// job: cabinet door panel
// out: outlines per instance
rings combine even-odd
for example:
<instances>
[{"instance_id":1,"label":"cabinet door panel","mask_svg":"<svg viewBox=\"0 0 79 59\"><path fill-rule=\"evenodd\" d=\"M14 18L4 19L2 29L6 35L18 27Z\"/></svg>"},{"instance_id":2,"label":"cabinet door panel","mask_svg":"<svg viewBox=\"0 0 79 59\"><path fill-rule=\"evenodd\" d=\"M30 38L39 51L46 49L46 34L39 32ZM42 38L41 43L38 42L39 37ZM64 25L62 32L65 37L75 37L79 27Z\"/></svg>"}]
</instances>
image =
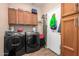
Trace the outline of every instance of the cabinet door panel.
<instances>
[{"instance_id":1,"label":"cabinet door panel","mask_svg":"<svg viewBox=\"0 0 79 59\"><path fill-rule=\"evenodd\" d=\"M24 15L24 24L31 25L32 23L31 24L32 20L31 13L30 12L26 12L25 10Z\"/></svg>"},{"instance_id":2,"label":"cabinet door panel","mask_svg":"<svg viewBox=\"0 0 79 59\"><path fill-rule=\"evenodd\" d=\"M38 22L37 15L38 14L32 14L32 23L33 25L37 25L37 20Z\"/></svg>"},{"instance_id":3,"label":"cabinet door panel","mask_svg":"<svg viewBox=\"0 0 79 59\"><path fill-rule=\"evenodd\" d=\"M62 44L61 47L62 45L61 50L61 55L68 56L73 56L77 55L77 16L76 15L72 15L64 18L62 18L62 27L61 25L62 31L61 30L62 40Z\"/></svg>"},{"instance_id":4,"label":"cabinet door panel","mask_svg":"<svg viewBox=\"0 0 79 59\"><path fill-rule=\"evenodd\" d=\"M18 10L18 24L24 24L24 20L23 15L24 17L24 12L22 10Z\"/></svg>"},{"instance_id":5,"label":"cabinet door panel","mask_svg":"<svg viewBox=\"0 0 79 59\"><path fill-rule=\"evenodd\" d=\"M77 4L75 3L65 3L61 4L61 8L62 10L61 13L62 11L62 16L66 16L72 14L77 13Z\"/></svg>"},{"instance_id":6,"label":"cabinet door panel","mask_svg":"<svg viewBox=\"0 0 79 59\"><path fill-rule=\"evenodd\" d=\"M16 24L17 22L17 10L10 8L8 10L8 18L9 24Z\"/></svg>"}]
</instances>

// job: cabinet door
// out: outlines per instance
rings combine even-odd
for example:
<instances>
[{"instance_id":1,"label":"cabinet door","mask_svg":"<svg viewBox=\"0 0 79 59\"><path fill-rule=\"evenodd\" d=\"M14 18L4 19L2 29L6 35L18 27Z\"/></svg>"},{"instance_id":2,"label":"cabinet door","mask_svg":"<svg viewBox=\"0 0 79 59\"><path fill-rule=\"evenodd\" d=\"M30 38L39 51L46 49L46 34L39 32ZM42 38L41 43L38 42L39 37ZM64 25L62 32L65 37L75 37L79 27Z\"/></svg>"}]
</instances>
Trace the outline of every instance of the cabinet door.
<instances>
[{"instance_id":1,"label":"cabinet door","mask_svg":"<svg viewBox=\"0 0 79 59\"><path fill-rule=\"evenodd\" d=\"M66 16L72 14L77 13L77 4L75 3L65 3L61 4L61 8L62 10L61 13L62 11L62 16Z\"/></svg>"},{"instance_id":2,"label":"cabinet door","mask_svg":"<svg viewBox=\"0 0 79 59\"><path fill-rule=\"evenodd\" d=\"M32 14L32 23L33 25L37 25L38 17L37 19L37 14Z\"/></svg>"},{"instance_id":3,"label":"cabinet door","mask_svg":"<svg viewBox=\"0 0 79 59\"><path fill-rule=\"evenodd\" d=\"M9 24L16 24L17 22L17 10L10 8L8 10L8 18Z\"/></svg>"},{"instance_id":4,"label":"cabinet door","mask_svg":"<svg viewBox=\"0 0 79 59\"><path fill-rule=\"evenodd\" d=\"M61 51L61 55L68 56L72 56L77 55L77 16L76 15L72 15L64 18L62 18L62 27L60 28L62 28L61 32L62 40Z\"/></svg>"},{"instance_id":5,"label":"cabinet door","mask_svg":"<svg viewBox=\"0 0 79 59\"><path fill-rule=\"evenodd\" d=\"M26 12L25 10L24 15L24 24L29 25L31 25L32 20L31 13L30 12Z\"/></svg>"},{"instance_id":6,"label":"cabinet door","mask_svg":"<svg viewBox=\"0 0 79 59\"><path fill-rule=\"evenodd\" d=\"M78 16L78 57L79 55L79 14Z\"/></svg>"},{"instance_id":7,"label":"cabinet door","mask_svg":"<svg viewBox=\"0 0 79 59\"><path fill-rule=\"evenodd\" d=\"M24 24L24 20L23 15L24 17L24 11L20 10L18 10L18 24Z\"/></svg>"}]
</instances>

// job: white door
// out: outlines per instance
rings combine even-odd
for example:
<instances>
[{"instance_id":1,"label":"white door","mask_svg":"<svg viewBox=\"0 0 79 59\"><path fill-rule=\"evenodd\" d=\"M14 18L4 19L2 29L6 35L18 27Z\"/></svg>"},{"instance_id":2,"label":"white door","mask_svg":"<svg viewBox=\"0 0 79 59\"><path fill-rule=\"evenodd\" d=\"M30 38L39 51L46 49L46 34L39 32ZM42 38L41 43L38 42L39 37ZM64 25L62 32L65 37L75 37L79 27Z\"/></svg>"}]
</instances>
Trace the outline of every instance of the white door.
<instances>
[{"instance_id":1,"label":"white door","mask_svg":"<svg viewBox=\"0 0 79 59\"><path fill-rule=\"evenodd\" d=\"M60 33L57 32L59 24L60 24L61 12L61 5L59 3L56 7L47 12L47 48L51 49L53 51L59 55L60 53L60 48L61 38ZM53 14L57 15L56 16L57 24L57 30L53 32L50 28L50 20Z\"/></svg>"}]
</instances>

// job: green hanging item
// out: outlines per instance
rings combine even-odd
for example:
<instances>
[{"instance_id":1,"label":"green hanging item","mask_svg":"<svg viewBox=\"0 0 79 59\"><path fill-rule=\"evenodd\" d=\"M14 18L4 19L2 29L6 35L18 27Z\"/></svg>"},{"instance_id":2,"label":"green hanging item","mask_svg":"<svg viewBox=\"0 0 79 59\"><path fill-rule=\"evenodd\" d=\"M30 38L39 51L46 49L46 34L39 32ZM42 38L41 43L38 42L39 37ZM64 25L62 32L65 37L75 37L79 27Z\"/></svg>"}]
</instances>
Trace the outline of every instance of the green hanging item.
<instances>
[{"instance_id":1,"label":"green hanging item","mask_svg":"<svg viewBox=\"0 0 79 59\"><path fill-rule=\"evenodd\" d=\"M55 14L53 14L51 19L50 22L50 27L52 30L56 30L57 26L57 23Z\"/></svg>"}]
</instances>

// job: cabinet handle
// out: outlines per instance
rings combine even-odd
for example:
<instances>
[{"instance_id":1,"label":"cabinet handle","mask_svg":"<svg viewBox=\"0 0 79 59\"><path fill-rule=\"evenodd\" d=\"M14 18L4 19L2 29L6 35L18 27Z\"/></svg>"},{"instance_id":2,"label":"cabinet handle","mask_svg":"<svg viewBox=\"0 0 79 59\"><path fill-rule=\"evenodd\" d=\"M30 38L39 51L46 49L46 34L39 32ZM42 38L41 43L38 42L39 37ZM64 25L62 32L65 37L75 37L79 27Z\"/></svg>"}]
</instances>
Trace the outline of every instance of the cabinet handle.
<instances>
[{"instance_id":1,"label":"cabinet handle","mask_svg":"<svg viewBox=\"0 0 79 59\"><path fill-rule=\"evenodd\" d=\"M79 26L78 22L79 20L77 16L74 20L74 25L76 28L78 24Z\"/></svg>"}]
</instances>

